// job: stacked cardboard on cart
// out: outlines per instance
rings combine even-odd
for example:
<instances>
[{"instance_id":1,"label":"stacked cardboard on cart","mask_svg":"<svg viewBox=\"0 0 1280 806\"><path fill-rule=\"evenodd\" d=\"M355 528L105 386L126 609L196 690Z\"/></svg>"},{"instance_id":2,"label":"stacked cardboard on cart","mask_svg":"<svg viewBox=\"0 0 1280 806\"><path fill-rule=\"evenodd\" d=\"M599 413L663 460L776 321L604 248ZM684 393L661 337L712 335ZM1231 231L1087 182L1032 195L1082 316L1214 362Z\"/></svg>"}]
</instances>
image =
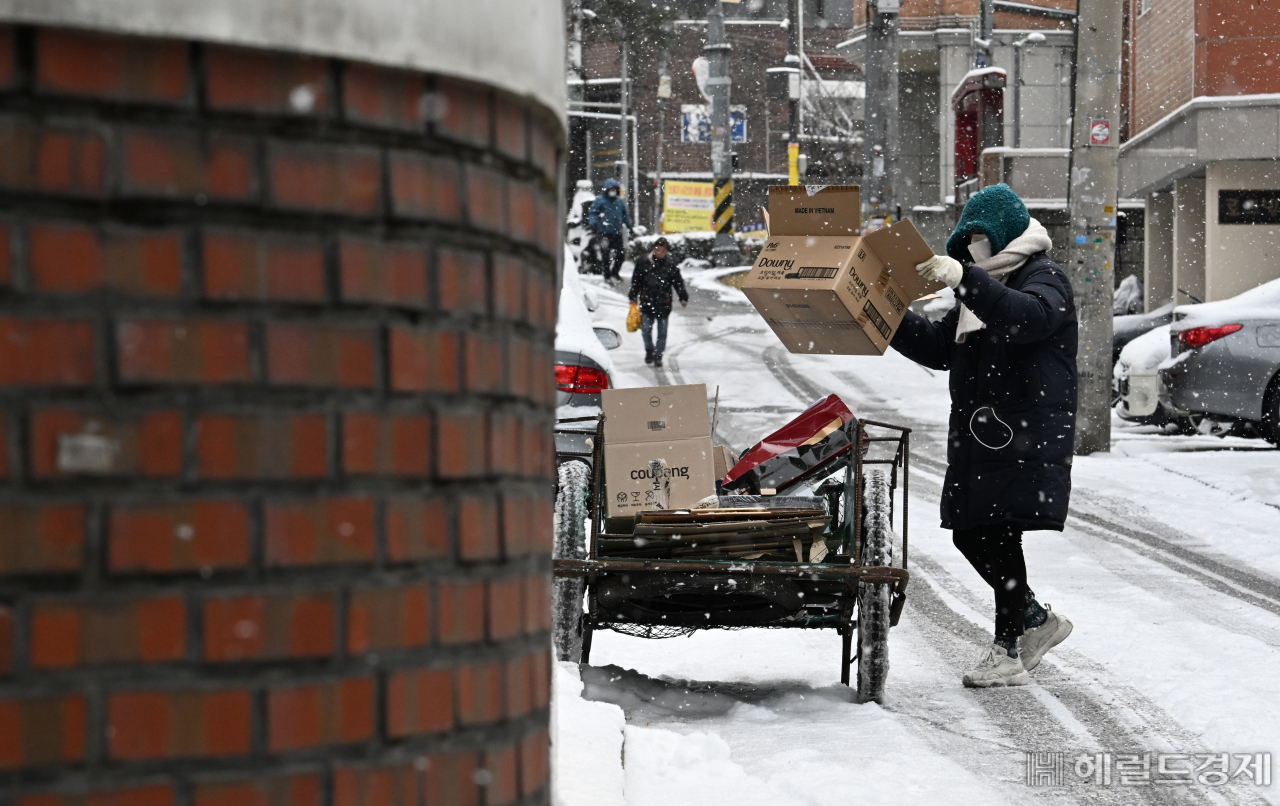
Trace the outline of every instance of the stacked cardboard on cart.
<instances>
[{"instance_id":1,"label":"stacked cardboard on cart","mask_svg":"<svg viewBox=\"0 0 1280 806\"><path fill-rule=\"evenodd\" d=\"M607 512L609 518L630 517L648 510L691 508L704 498L715 494L713 455L705 384L694 385L613 389L603 390L601 403L604 416L604 454Z\"/></svg>"},{"instance_id":2,"label":"stacked cardboard on cart","mask_svg":"<svg viewBox=\"0 0 1280 806\"><path fill-rule=\"evenodd\" d=\"M705 385L604 390L601 403L605 418L603 457L608 521L618 533L599 534L599 556L656 559L776 559L817 562L828 552L824 537L830 519L820 498L716 497L716 452L711 440ZM721 465L727 465L733 457L722 447Z\"/></svg>"},{"instance_id":3,"label":"stacked cardboard on cart","mask_svg":"<svg viewBox=\"0 0 1280 806\"><path fill-rule=\"evenodd\" d=\"M765 559L818 562L825 557L829 549L825 541L829 518L825 508L810 501L807 505L716 508L643 512L637 515L632 533L625 535L601 535L598 547L601 556L655 559Z\"/></svg>"},{"instance_id":4,"label":"stacked cardboard on cart","mask_svg":"<svg viewBox=\"0 0 1280 806\"><path fill-rule=\"evenodd\" d=\"M883 355L912 301L944 288L943 283L923 281L914 267L935 254L910 221L900 221L885 229L862 236L860 195L858 186L774 186L769 189L768 238L742 285L742 290L790 352L850 355Z\"/></svg>"}]
</instances>

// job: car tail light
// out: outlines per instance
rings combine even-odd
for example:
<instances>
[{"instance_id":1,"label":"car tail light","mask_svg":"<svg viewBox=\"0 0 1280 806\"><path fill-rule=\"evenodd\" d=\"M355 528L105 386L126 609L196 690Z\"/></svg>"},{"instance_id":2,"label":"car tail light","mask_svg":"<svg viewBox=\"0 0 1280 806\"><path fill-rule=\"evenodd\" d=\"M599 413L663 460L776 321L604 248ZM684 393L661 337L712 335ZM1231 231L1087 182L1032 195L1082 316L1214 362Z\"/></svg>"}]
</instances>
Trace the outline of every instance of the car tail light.
<instances>
[{"instance_id":1,"label":"car tail light","mask_svg":"<svg viewBox=\"0 0 1280 806\"><path fill-rule=\"evenodd\" d=\"M606 371L595 368L572 365L555 365L555 372L557 387L562 392L573 393L595 394L609 388L609 380Z\"/></svg>"},{"instance_id":2,"label":"car tail light","mask_svg":"<svg viewBox=\"0 0 1280 806\"><path fill-rule=\"evenodd\" d=\"M1218 327L1198 327L1181 331L1178 335L1179 342L1187 347L1199 348L1242 329L1242 324L1232 324Z\"/></svg>"},{"instance_id":3,"label":"car tail light","mask_svg":"<svg viewBox=\"0 0 1280 806\"><path fill-rule=\"evenodd\" d=\"M555 375L557 387L560 391L572 393L575 389L579 367L570 365L558 365L555 366Z\"/></svg>"}]
</instances>

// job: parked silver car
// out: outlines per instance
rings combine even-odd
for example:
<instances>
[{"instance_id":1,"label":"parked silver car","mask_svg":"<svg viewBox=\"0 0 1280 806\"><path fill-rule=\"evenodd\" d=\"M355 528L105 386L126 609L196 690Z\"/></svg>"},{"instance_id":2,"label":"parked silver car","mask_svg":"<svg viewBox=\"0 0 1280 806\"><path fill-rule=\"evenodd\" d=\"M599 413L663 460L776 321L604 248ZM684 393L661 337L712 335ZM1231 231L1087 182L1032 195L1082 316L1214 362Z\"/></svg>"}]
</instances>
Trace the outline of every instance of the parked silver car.
<instances>
[{"instance_id":1,"label":"parked silver car","mask_svg":"<svg viewBox=\"0 0 1280 806\"><path fill-rule=\"evenodd\" d=\"M1160 403L1174 415L1190 417L1202 433L1226 434L1229 430L1246 435L1257 434L1280 446L1280 280L1275 280L1227 300L1177 308L1170 329L1171 357L1159 366Z\"/></svg>"}]
</instances>

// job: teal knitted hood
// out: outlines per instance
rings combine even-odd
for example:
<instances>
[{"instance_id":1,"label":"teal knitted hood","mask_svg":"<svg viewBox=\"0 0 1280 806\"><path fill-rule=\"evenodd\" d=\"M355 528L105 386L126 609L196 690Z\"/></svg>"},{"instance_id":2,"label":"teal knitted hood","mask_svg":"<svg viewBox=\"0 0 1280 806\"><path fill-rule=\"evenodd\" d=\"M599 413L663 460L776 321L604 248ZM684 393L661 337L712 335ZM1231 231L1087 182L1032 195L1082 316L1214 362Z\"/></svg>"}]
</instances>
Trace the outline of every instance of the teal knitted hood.
<instances>
[{"instance_id":1,"label":"teal knitted hood","mask_svg":"<svg viewBox=\"0 0 1280 806\"><path fill-rule=\"evenodd\" d=\"M946 249L949 256L965 264L972 263L972 258L967 248L974 233L984 234L991 243L991 254L996 255L1027 229L1031 219L1025 204L1007 184L1003 183L983 188L971 197L966 204L956 228L947 241Z\"/></svg>"}]
</instances>

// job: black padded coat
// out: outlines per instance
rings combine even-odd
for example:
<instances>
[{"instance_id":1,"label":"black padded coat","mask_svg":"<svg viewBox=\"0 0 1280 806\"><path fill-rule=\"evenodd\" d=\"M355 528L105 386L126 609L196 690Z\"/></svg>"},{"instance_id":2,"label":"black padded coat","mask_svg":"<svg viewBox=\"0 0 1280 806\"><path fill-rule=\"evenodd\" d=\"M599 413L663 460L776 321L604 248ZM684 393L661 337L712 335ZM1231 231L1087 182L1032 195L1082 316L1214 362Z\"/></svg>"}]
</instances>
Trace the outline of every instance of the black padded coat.
<instances>
[{"instance_id":1,"label":"black padded coat","mask_svg":"<svg viewBox=\"0 0 1280 806\"><path fill-rule=\"evenodd\" d=\"M662 317L668 316L672 309L672 290L674 289L682 302L687 302L689 298L683 282L682 274L669 253L665 258L655 259L648 255L643 255L636 260L628 296L631 301L637 301L642 312L650 315Z\"/></svg>"},{"instance_id":2,"label":"black padded coat","mask_svg":"<svg viewBox=\"0 0 1280 806\"><path fill-rule=\"evenodd\" d=\"M1033 256L1003 285L975 267L967 266L956 294L987 327L968 334L964 343L955 343L959 304L935 324L909 311L890 345L912 360L935 370L950 370L951 407L947 455L948 465L940 507L942 528L962 529L1010 521L1028 530L1062 530L1067 516L1077 403L1077 319L1070 282L1063 271L1043 253Z\"/></svg>"}]
</instances>

